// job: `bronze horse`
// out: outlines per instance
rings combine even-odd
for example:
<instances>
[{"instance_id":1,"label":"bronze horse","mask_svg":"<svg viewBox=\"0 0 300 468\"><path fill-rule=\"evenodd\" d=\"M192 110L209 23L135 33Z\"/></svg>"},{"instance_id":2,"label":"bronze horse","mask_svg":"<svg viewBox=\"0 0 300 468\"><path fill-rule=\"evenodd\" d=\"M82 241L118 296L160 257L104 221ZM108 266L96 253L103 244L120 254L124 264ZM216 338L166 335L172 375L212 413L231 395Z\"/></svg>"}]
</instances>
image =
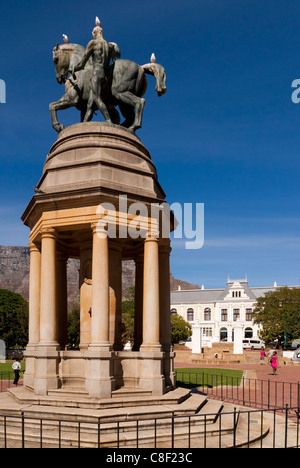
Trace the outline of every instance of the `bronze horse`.
<instances>
[{"instance_id":1,"label":"bronze horse","mask_svg":"<svg viewBox=\"0 0 300 468\"><path fill-rule=\"evenodd\" d=\"M120 124L120 113L114 108L118 106L125 120L121 125L133 132L142 127L142 119L145 102L143 98L147 88L147 79L145 74L150 74L156 78L156 89L158 96L162 96L166 91L166 75L165 70L161 65L157 64L154 53L151 58L151 63L141 66L129 60L125 60L121 59L115 60L118 50L116 45L116 55L114 56L114 47L111 46L113 63L109 67L107 73L107 83L102 98L106 105L112 122L116 124ZM59 133L66 127L57 120L57 111L72 107L76 107L81 113L81 121L83 121L87 111L87 105L91 88L91 79L93 68L91 58L87 63L84 70L77 72L75 76L69 76L69 70L74 69L81 60L85 52L85 48L77 44L66 43L62 45L57 44L53 51L53 57L56 74L56 79L59 84L65 83L65 93L61 99L56 102L50 104L49 108L52 120L52 126Z\"/></svg>"}]
</instances>

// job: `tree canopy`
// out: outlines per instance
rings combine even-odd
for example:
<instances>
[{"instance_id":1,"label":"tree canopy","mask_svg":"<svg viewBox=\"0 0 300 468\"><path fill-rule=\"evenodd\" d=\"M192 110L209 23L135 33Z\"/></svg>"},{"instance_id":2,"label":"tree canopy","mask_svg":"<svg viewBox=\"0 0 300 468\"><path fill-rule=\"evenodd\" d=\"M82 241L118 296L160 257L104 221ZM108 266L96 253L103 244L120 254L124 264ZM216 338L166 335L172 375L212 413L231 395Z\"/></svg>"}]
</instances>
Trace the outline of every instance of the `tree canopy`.
<instances>
[{"instance_id":1,"label":"tree canopy","mask_svg":"<svg viewBox=\"0 0 300 468\"><path fill-rule=\"evenodd\" d=\"M130 287L128 291L124 301L122 303L122 323L121 328L122 338L122 342L124 346L129 342L133 345L134 343L134 325L135 303L135 287Z\"/></svg>"},{"instance_id":2,"label":"tree canopy","mask_svg":"<svg viewBox=\"0 0 300 468\"><path fill-rule=\"evenodd\" d=\"M171 338L172 344L177 344L182 341L187 341L188 338L191 337L192 333L192 328L190 324L183 319L180 315L176 314L172 315L171 316Z\"/></svg>"},{"instance_id":3,"label":"tree canopy","mask_svg":"<svg viewBox=\"0 0 300 468\"><path fill-rule=\"evenodd\" d=\"M255 323L262 325L263 329L260 333L260 337L267 342L278 339L280 342L287 333L289 340L300 338L300 289L283 287L275 291L266 293L265 296L258 298L256 306L253 312Z\"/></svg>"},{"instance_id":4,"label":"tree canopy","mask_svg":"<svg viewBox=\"0 0 300 468\"><path fill-rule=\"evenodd\" d=\"M78 304L74 304L71 310L68 314L68 344L71 348L72 349L79 349L80 339L80 305Z\"/></svg>"},{"instance_id":5,"label":"tree canopy","mask_svg":"<svg viewBox=\"0 0 300 468\"><path fill-rule=\"evenodd\" d=\"M20 295L7 290L0 289L0 338L5 342L6 348L12 348L19 347L24 348L28 342L28 316L29 318L28 302L23 299Z\"/></svg>"}]
</instances>

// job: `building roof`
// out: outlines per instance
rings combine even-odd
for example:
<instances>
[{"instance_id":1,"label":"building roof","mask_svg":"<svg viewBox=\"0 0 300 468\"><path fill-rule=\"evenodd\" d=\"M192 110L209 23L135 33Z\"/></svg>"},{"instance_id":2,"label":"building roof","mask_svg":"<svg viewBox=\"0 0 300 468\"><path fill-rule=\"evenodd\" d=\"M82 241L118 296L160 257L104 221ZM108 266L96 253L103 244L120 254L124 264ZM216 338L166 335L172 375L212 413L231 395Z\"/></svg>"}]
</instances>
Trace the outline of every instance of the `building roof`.
<instances>
[{"instance_id":1,"label":"building roof","mask_svg":"<svg viewBox=\"0 0 300 468\"><path fill-rule=\"evenodd\" d=\"M211 303L216 302L217 298L223 293L224 289L201 290L190 290L182 291L180 290L171 292L171 303L197 303L201 302L206 303Z\"/></svg>"},{"instance_id":2,"label":"building roof","mask_svg":"<svg viewBox=\"0 0 300 468\"><path fill-rule=\"evenodd\" d=\"M205 304L233 300L243 301L248 300L255 302L258 297L264 296L267 292L274 291L281 287L276 286L268 287L259 287L249 288L247 280L239 280L233 281L229 280L225 289L208 289L184 290L171 291L171 304L190 304L203 303ZM235 289L236 287L244 293L243 297L235 298L228 298L231 289ZM300 288L300 286L287 286L290 288Z\"/></svg>"}]
</instances>

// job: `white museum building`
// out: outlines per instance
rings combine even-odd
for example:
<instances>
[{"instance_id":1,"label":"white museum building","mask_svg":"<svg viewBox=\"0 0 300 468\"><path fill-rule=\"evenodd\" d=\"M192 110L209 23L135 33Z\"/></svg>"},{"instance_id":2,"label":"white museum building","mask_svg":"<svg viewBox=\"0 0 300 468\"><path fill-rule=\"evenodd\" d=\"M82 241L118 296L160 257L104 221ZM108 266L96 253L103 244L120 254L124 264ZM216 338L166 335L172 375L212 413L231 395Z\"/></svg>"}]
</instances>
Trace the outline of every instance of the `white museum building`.
<instances>
[{"instance_id":1,"label":"white museum building","mask_svg":"<svg viewBox=\"0 0 300 468\"><path fill-rule=\"evenodd\" d=\"M278 287L276 281L273 287L259 287L249 288L247 279L241 280L229 280L225 289L205 289L203 285L201 289L187 290L183 290L179 289L171 292L171 314L177 313L181 316L194 327L200 327L201 343L202 347L211 347L213 343L218 343L222 341L234 342L234 329L237 325L243 328L244 338L257 338L261 326L253 323L253 310L255 307L257 298L262 296L270 291L275 291ZM185 345L193 349L192 338Z\"/></svg>"}]
</instances>

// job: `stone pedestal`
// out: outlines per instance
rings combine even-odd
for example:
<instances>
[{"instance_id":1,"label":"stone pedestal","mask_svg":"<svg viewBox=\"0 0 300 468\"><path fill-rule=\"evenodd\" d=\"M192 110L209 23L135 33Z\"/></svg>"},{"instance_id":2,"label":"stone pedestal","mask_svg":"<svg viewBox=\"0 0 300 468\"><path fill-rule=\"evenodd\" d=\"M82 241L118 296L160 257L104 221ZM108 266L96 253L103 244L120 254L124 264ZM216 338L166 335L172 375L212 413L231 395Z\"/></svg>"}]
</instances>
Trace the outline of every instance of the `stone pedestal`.
<instances>
[{"instance_id":1,"label":"stone pedestal","mask_svg":"<svg viewBox=\"0 0 300 468\"><path fill-rule=\"evenodd\" d=\"M198 324L196 324L192 326L193 332L192 353L195 354L201 354L202 352L202 334L201 336L202 329L200 325Z\"/></svg>"},{"instance_id":2,"label":"stone pedestal","mask_svg":"<svg viewBox=\"0 0 300 468\"><path fill-rule=\"evenodd\" d=\"M162 238L162 230L159 220L152 217L151 204L165 203L165 195L158 181L156 169L147 150L136 136L122 127L100 123L84 123L69 127L62 132L48 155L38 187L42 193L33 197L22 218L25 224L30 227L30 306L29 343L26 351L27 367L25 386L33 389L36 394L43 395L61 387L80 387L95 398L110 398L114 390L124 386L148 391L154 395L161 395L175 385L174 356L170 338L170 240ZM122 352L122 260L136 260L135 341L132 352ZM67 350L67 284L66 267L68 258L80 259L79 283L80 293L80 350ZM143 214L138 220L139 231L133 236L130 231L138 214L134 209L143 203Z\"/></svg>"},{"instance_id":3,"label":"stone pedestal","mask_svg":"<svg viewBox=\"0 0 300 468\"><path fill-rule=\"evenodd\" d=\"M235 325L234 326L234 347L233 354L238 355L242 355L243 353L243 345L244 331L241 322L237 321Z\"/></svg>"}]
</instances>

